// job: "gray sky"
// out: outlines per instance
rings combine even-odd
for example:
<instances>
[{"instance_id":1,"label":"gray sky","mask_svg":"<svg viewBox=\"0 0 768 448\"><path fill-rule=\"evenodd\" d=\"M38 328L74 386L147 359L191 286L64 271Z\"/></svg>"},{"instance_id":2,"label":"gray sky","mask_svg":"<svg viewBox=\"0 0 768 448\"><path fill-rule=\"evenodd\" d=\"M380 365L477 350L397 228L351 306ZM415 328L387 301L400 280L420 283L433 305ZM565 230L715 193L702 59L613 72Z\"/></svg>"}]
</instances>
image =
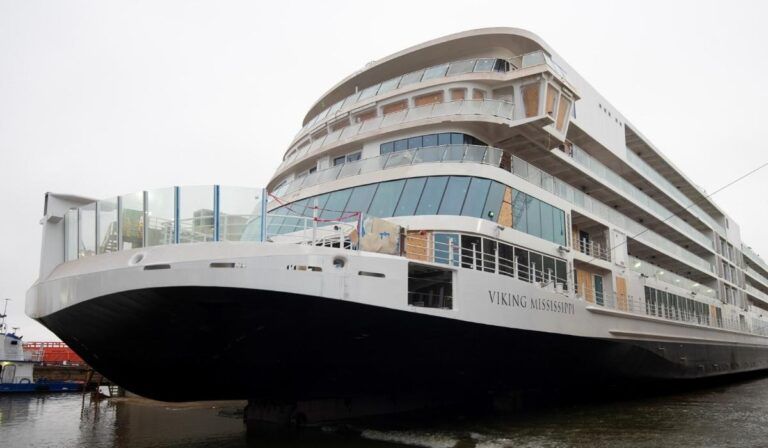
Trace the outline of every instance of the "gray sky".
<instances>
[{"instance_id":1,"label":"gray sky","mask_svg":"<svg viewBox=\"0 0 768 448\"><path fill-rule=\"evenodd\" d=\"M441 35L479 27L511 26L529 29L542 37L693 180L710 192L768 160L764 132L768 120L766 87L768 28L765 2L663 1L622 2L552 1L390 1L380 2L286 1L70 1L0 0L0 296L12 298L9 323L20 326L27 340L51 340L55 336L23 314L25 292L37 276L44 191L66 192L99 198L156 187L199 184L265 186L310 105L332 85L367 62ZM741 226L743 240L768 257L768 237L764 231L768 216L768 169L718 194L715 199Z\"/></svg>"}]
</instances>

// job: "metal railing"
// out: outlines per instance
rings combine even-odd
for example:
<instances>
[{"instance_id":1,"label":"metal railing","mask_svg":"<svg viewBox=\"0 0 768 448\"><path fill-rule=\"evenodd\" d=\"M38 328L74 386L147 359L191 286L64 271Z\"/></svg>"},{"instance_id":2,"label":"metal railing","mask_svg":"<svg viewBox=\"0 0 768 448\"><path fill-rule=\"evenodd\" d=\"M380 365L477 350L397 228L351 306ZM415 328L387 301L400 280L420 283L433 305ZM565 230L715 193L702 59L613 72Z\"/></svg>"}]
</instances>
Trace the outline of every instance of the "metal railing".
<instances>
[{"instance_id":1,"label":"metal railing","mask_svg":"<svg viewBox=\"0 0 768 448\"><path fill-rule=\"evenodd\" d=\"M761 256L750 247L742 244L742 252L746 255L753 261L755 262L768 272L768 264L763 260Z\"/></svg>"},{"instance_id":2,"label":"metal railing","mask_svg":"<svg viewBox=\"0 0 768 448\"><path fill-rule=\"evenodd\" d=\"M579 239L578 241L574 240L572 243L573 248L582 253L606 261L611 261L610 252L610 248L608 248L598 242Z\"/></svg>"},{"instance_id":3,"label":"metal railing","mask_svg":"<svg viewBox=\"0 0 768 448\"><path fill-rule=\"evenodd\" d=\"M764 275L760 273L750 266L747 265L745 269L748 274L760 281L766 285L768 285L768 279Z\"/></svg>"},{"instance_id":4,"label":"metal railing","mask_svg":"<svg viewBox=\"0 0 768 448\"><path fill-rule=\"evenodd\" d=\"M747 283L745 286L746 291L753 296L756 297L761 300L767 304L768 304L768 294L767 294L760 290Z\"/></svg>"}]
</instances>

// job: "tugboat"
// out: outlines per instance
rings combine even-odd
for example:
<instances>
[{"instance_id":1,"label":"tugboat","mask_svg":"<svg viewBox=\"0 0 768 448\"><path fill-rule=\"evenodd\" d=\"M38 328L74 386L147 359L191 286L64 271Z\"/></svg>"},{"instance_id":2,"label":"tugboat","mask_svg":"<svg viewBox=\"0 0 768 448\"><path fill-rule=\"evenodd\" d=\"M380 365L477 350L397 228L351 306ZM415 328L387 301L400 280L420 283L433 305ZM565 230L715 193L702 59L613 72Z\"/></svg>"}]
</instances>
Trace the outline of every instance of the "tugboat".
<instances>
[{"instance_id":1,"label":"tugboat","mask_svg":"<svg viewBox=\"0 0 768 448\"><path fill-rule=\"evenodd\" d=\"M13 393L58 392L74 392L81 391L84 383L73 381L51 381L44 379L34 380L34 365L39 361L37 353L26 353L23 348L22 337L16 334L18 328L13 328L13 332L8 332L6 321L8 299L6 300L4 311L0 316L0 338L2 342L0 346L0 394Z\"/></svg>"}]
</instances>

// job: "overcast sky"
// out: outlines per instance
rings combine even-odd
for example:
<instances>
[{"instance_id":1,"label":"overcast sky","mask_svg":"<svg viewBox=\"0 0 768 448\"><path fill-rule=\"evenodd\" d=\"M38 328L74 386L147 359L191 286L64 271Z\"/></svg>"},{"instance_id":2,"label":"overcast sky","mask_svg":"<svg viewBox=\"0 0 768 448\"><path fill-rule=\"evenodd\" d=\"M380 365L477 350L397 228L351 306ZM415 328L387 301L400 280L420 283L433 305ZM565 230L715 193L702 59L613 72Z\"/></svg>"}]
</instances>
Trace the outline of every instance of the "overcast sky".
<instances>
[{"instance_id":1,"label":"overcast sky","mask_svg":"<svg viewBox=\"0 0 768 448\"><path fill-rule=\"evenodd\" d=\"M436 37L473 28L503 26L526 28L541 36L694 181L710 192L768 160L765 132L768 122L766 2L726 1L657 2L517 1L306 1L68 1L0 0L0 298L12 298L9 323L21 327L27 340L48 340L56 337L23 314L25 292L37 277L44 191L64 192L100 198L154 187L199 184L265 186L310 105L332 85L367 62ZM741 225L743 239L761 254L768 255L767 214L768 168L716 195L716 200Z\"/></svg>"}]
</instances>

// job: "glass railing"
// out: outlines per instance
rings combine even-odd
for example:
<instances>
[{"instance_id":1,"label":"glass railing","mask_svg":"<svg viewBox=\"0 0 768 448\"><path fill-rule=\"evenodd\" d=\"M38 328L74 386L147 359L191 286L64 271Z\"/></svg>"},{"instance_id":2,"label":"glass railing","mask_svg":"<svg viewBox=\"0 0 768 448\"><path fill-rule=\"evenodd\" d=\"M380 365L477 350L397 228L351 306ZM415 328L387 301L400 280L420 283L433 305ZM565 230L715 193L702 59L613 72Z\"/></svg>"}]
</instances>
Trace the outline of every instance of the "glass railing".
<instances>
[{"instance_id":1,"label":"glass railing","mask_svg":"<svg viewBox=\"0 0 768 448\"><path fill-rule=\"evenodd\" d=\"M418 83L448 77L463 75L469 73L477 73L504 72L541 65L548 65L560 78L565 78L566 74L562 68L551 60L550 56L540 50L512 58L508 60L496 58L481 58L455 61L414 71L359 90L342 100L323 110L308 121L297 134L297 137L309 132L322 123L331 120L355 107L362 102L371 100L377 96L408 86Z\"/></svg>"},{"instance_id":2,"label":"glass railing","mask_svg":"<svg viewBox=\"0 0 768 448\"><path fill-rule=\"evenodd\" d=\"M339 165L304 176L295 179L272 192L273 196L280 197L298 190L330 181L356 175L369 173L402 166L426 163L475 163L499 166L503 152L499 149L485 146L459 144L417 148L388 153L376 157L364 159Z\"/></svg>"},{"instance_id":3,"label":"glass railing","mask_svg":"<svg viewBox=\"0 0 768 448\"><path fill-rule=\"evenodd\" d=\"M277 197L319 184L349 176L378 171L394 167L424 163L475 163L492 165L506 170L564 199L574 205L606 219L615 225L630 232L629 236L680 258L688 263L709 273L715 272L712 264L599 201L594 199L564 182L514 156L508 166L501 166L503 151L497 148L468 145L448 145L444 146L429 147L396 152L340 165L302 177L284 185L271 194Z\"/></svg>"},{"instance_id":4,"label":"glass railing","mask_svg":"<svg viewBox=\"0 0 768 448\"><path fill-rule=\"evenodd\" d=\"M557 178L539 169L516 156L512 156L512 173L564 199L572 204L607 220L619 228L627 231L629 237L669 254L678 257L692 266L696 267L707 273L714 273L714 266L707 261L656 233L628 217Z\"/></svg>"},{"instance_id":5,"label":"glass railing","mask_svg":"<svg viewBox=\"0 0 768 448\"><path fill-rule=\"evenodd\" d=\"M748 293L762 300L763 302L768 303L768 294L767 294L756 288L748 284L746 284L746 289Z\"/></svg>"},{"instance_id":6,"label":"glass railing","mask_svg":"<svg viewBox=\"0 0 768 448\"><path fill-rule=\"evenodd\" d=\"M766 285L768 285L768 277L767 277L760 273L750 266L746 266L746 272L750 274L754 278L762 282Z\"/></svg>"},{"instance_id":7,"label":"glass railing","mask_svg":"<svg viewBox=\"0 0 768 448\"><path fill-rule=\"evenodd\" d=\"M628 261L631 270L642 274L649 278L654 278L655 280L664 282L682 288L700 295L716 299L718 298L716 290L689 279L666 270L639 259L635 257L629 256Z\"/></svg>"},{"instance_id":8,"label":"glass railing","mask_svg":"<svg viewBox=\"0 0 768 448\"><path fill-rule=\"evenodd\" d=\"M67 261L87 256L144 247L172 244L217 241L260 241L264 239L262 217L266 204L264 189L210 185L206 186L171 187L128 194L70 209L64 216L65 252Z\"/></svg>"},{"instance_id":9,"label":"glass railing","mask_svg":"<svg viewBox=\"0 0 768 448\"><path fill-rule=\"evenodd\" d=\"M662 220L673 226L684 235L696 241L705 247L714 250L714 244L712 238L705 235L671 212L635 186L577 146L574 145L570 154L573 160L578 164L586 168L599 178L606 181L632 199L635 203L653 211Z\"/></svg>"},{"instance_id":10,"label":"glass railing","mask_svg":"<svg viewBox=\"0 0 768 448\"><path fill-rule=\"evenodd\" d=\"M431 104L407 109L385 115L381 115L368 120L350 125L313 140L311 144L307 145L290 155L280 166L279 171L297 160L303 159L307 154L312 153L322 147L353 138L360 134L419 120L455 115L481 115L499 118L506 120L515 120L514 103L505 100L485 99L483 100L463 100Z\"/></svg>"},{"instance_id":11,"label":"glass railing","mask_svg":"<svg viewBox=\"0 0 768 448\"><path fill-rule=\"evenodd\" d=\"M753 261L761 266L768 273L768 263L765 262L759 254L758 254L750 247L742 244L742 252L746 255Z\"/></svg>"},{"instance_id":12,"label":"glass railing","mask_svg":"<svg viewBox=\"0 0 768 448\"><path fill-rule=\"evenodd\" d=\"M725 230L720 223L719 223L707 213L697 205L696 205L684 194L670 183L665 177L660 174L643 160L629 148L626 148L627 161L639 172L643 174L657 186L664 190L668 194L676 199L682 206L686 208L693 214L706 223L721 234L725 234Z\"/></svg>"}]
</instances>

